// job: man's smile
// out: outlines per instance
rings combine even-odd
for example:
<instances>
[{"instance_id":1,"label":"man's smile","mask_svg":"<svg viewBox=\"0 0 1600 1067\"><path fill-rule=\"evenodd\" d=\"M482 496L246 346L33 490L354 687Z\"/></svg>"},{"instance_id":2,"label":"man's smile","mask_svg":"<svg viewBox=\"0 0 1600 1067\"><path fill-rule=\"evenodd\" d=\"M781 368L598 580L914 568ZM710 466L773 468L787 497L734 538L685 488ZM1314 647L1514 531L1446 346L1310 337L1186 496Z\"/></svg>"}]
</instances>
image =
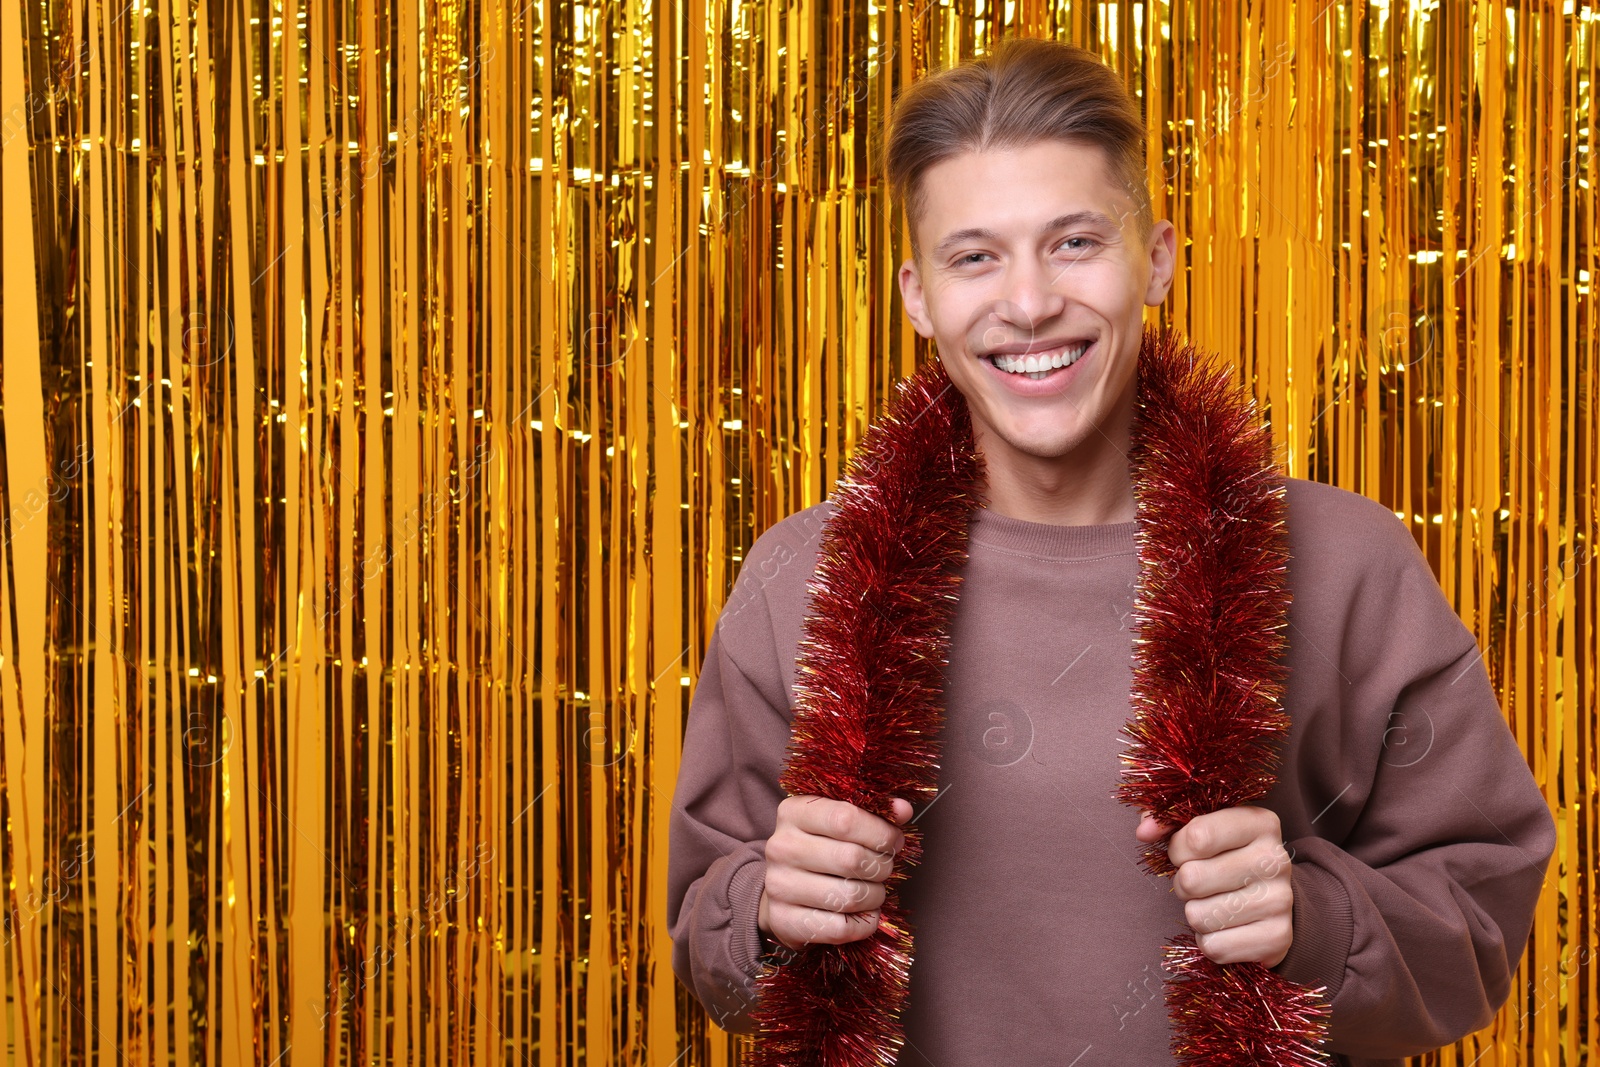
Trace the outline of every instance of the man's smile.
<instances>
[{"instance_id":1,"label":"man's smile","mask_svg":"<svg viewBox=\"0 0 1600 1067\"><path fill-rule=\"evenodd\" d=\"M1011 353L1005 351L1006 345L979 357L1012 393L1027 397L1055 396L1064 392L1068 384L1079 374L1085 359L1098 351L1098 341L1079 341L1067 343L1051 342L1026 346L1031 351Z\"/></svg>"},{"instance_id":2,"label":"man's smile","mask_svg":"<svg viewBox=\"0 0 1600 1067\"><path fill-rule=\"evenodd\" d=\"M1025 351L1012 351L1016 346L1001 346L981 357L997 369L1010 374L1025 375L1034 380L1043 380L1054 370L1071 366L1079 360L1093 344L1090 339L1070 342L1047 342L1024 346Z\"/></svg>"}]
</instances>

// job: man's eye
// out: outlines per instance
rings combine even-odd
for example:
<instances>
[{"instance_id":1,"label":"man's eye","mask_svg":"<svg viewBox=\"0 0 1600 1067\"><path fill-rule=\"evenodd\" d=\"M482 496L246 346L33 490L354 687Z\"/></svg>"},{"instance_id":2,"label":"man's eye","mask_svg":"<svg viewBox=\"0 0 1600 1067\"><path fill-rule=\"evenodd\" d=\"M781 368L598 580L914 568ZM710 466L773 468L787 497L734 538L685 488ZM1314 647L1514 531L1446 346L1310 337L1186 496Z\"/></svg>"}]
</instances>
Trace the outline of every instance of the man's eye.
<instances>
[{"instance_id":1,"label":"man's eye","mask_svg":"<svg viewBox=\"0 0 1600 1067\"><path fill-rule=\"evenodd\" d=\"M1099 243L1092 238L1086 237L1073 237L1065 240L1058 247L1067 249L1073 251L1084 251L1094 245ZM1072 242L1084 242L1081 246L1072 247Z\"/></svg>"},{"instance_id":2,"label":"man's eye","mask_svg":"<svg viewBox=\"0 0 1600 1067\"><path fill-rule=\"evenodd\" d=\"M973 252L964 255L958 258L956 262L961 265L969 264L981 261L981 259L987 255L986 253Z\"/></svg>"}]
</instances>

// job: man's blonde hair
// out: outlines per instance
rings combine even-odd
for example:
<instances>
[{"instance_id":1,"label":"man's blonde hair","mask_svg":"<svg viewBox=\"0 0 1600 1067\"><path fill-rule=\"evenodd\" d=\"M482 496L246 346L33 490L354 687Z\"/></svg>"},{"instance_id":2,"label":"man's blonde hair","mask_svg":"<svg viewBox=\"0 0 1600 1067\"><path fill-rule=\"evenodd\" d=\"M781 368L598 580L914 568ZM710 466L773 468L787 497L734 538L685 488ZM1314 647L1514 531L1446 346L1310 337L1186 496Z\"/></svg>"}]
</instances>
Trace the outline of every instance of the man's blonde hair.
<instances>
[{"instance_id":1,"label":"man's blonde hair","mask_svg":"<svg viewBox=\"0 0 1600 1067\"><path fill-rule=\"evenodd\" d=\"M1141 239L1148 238L1154 223L1146 173L1145 124L1136 99L1130 95L1119 76L1090 51L1074 45L1042 40L1013 38L1003 43L994 53L919 80L903 91L893 107L886 149L886 169L892 191L902 199L915 252L916 228L926 205L920 182L928 168L965 151L1024 147L1042 141L1054 140L1102 148L1109 178L1131 199Z\"/></svg>"}]
</instances>

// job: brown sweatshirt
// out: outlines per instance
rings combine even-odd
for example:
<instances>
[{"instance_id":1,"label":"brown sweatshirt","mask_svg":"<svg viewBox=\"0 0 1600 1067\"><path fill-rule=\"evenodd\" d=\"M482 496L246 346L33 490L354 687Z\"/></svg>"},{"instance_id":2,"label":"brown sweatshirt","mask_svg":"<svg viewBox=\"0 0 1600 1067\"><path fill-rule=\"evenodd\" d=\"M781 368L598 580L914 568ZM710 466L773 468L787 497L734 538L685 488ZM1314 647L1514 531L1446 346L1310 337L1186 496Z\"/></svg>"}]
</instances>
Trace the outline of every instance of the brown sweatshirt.
<instances>
[{"instance_id":1,"label":"brown sweatshirt","mask_svg":"<svg viewBox=\"0 0 1600 1067\"><path fill-rule=\"evenodd\" d=\"M976 511L952 637L939 797L917 813L926 853L903 887L917 939L901 1064L958 1067L1000 1062L1083 1066L1172 1063L1160 949L1169 936L1187 929L1170 881L1145 873L1137 861L1137 812L1111 798L1120 772L1118 730L1130 717L1134 523L1073 527L1033 523ZM1292 719L1275 788L1260 804L1277 812L1292 862L1294 944L1276 971L1332 994L1331 1048L1345 1065L1390 1064L1448 1043L1487 1024L1508 995L1555 842L1553 818L1500 711L1475 640L1451 609L1408 530L1382 505L1337 488L1291 479L1288 491L1291 606L1285 707ZM722 612L693 697L670 831L668 916L676 971L722 1027L748 1033L763 948L756 917L794 702L795 658L821 531L831 508L824 503L783 520L756 541Z\"/></svg>"}]
</instances>

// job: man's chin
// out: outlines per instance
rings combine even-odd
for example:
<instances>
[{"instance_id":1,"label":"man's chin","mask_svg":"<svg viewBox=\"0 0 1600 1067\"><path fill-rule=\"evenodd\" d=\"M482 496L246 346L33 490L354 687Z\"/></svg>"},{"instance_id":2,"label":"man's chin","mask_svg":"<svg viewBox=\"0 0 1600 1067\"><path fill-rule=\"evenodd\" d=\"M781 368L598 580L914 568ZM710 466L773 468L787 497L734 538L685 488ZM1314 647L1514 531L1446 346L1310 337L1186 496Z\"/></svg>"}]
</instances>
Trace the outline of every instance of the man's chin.
<instances>
[{"instance_id":1,"label":"man's chin","mask_svg":"<svg viewBox=\"0 0 1600 1067\"><path fill-rule=\"evenodd\" d=\"M1002 432L980 436L978 443L987 456L991 451L1001 452L1009 459L1017 462L1058 463L1069 462L1074 454L1080 451L1084 442L1083 435L1064 436L1059 434L1033 435L1017 432Z\"/></svg>"}]
</instances>

